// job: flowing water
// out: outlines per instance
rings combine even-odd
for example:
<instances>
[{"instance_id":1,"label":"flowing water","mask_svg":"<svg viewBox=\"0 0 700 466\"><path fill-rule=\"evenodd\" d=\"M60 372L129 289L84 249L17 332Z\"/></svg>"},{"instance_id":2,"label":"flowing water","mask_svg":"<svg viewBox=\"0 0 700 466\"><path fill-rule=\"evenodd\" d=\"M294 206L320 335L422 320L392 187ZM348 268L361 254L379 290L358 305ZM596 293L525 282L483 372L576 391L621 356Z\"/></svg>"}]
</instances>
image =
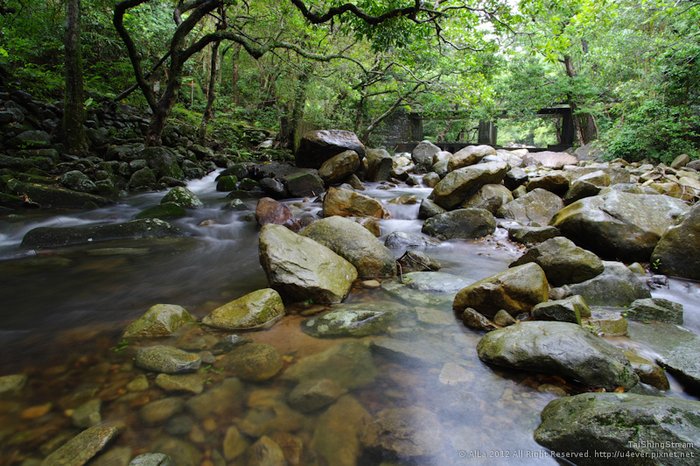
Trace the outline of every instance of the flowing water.
<instances>
[{"instance_id":1,"label":"flowing water","mask_svg":"<svg viewBox=\"0 0 700 466\"><path fill-rule=\"evenodd\" d=\"M222 463L223 441L230 426L235 425L252 440L263 432L302 446L299 464L314 464L311 444L318 448L317 427L322 426L323 411L302 415L286 408L261 417L261 406L279 406L293 386L281 376L264 383L245 382L237 407L217 406L202 416L181 413L156 422L146 422L138 412L146 403L168 396L152 384L154 376L148 373L150 387L142 391L126 387L141 371L132 367L130 349L119 342L124 326L155 303L180 304L200 318L218 306L248 292L268 286L258 260L254 215L255 199L245 200L246 211L224 210L225 195L214 190L216 173L188 185L206 205L173 223L189 234L185 238L101 243L46 252L26 251L19 246L24 233L37 226L63 226L130 220L141 208L158 203L163 192L131 196L115 206L84 212L57 215L35 212L0 219L0 375L22 372L30 378L21 398L0 400L0 464L20 464L26 458L41 458L80 430L71 427L70 412L87 399L102 399L102 419L126 425L113 447L131 447L131 455L159 449L177 456L177 464L241 464L239 460ZM350 393L372 415L389 407L423 407L436 415L440 425L437 453L414 464L558 464L532 438L542 408L555 397L578 390L557 377L507 373L487 367L477 359L475 347L481 335L464 327L451 312L451 293L427 301L405 290L356 288L347 303L405 309L406 317L389 329L390 337L408 342L411 348L404 359L383 351L372 352L378 375L373 382ZM501 271L523 251L508 241L506 232L500 228L492 237L478 241L447 241L426 250L443 264L442 272L454 274L469 283ZM330 339L318 339L301 332L303 307L291 307L290 314L270 329L245 334L249 339L273 345L282 354L287 368L307 356L352 341L371 341L377 337ZM384 201L393 218L381 221L382 238L394 231L420 233L421 222L417 220L418 203L392 204L392 198L412 196L418 201L431 191L425 188L370 185L365 193ZM671 280L670 287L655 293L685 305L687 327L700 333L700 290L697 283ZM165 341L194 349L206 349L226 335L195 328ZM206 368L207 387L217 387L229 374L215 364ZM295 211L317 212L320 206L308 199L288 201ZM364 451L357 464L380 465L384 459L375 451ZM675 383L671 396L685 396ZM193 395L174 395L186 399Z\"/></svg>"}]
</instances>

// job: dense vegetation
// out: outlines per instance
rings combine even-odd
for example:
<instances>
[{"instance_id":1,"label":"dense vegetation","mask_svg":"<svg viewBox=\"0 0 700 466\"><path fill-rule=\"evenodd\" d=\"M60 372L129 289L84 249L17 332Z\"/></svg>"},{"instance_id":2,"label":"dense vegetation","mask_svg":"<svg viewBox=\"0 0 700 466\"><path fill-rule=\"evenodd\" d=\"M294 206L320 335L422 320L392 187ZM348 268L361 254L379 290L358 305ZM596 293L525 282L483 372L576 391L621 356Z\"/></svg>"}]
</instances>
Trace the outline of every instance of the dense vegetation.
<instances>
[{"instance_id":1,"label":"dense vegetation","mask_svg":"<svg viewBox=\"0 0 700 466\"><path fill-rule=\"evenodd\" d=\"M436 139L474 139L477 121L499 117L503 127L501 142L552 143L553 124L534 115L542 107L568 103L574 110L579 143L598 140L609 156L631 160L652 159L668 162L684 151L696 158L700 153L700 2L696 0L489 0L422 2L395 0L343 2L335 1L278 1L70 0L0 0L0 66L4 83L48 100L62 100L64 93L66 4L80 4L83 106L88 108L116 100L144 108L153 114L149 143L158 144L163 122L176 115L198 126L202 139L214 121L214 138L243 125L275 131L280 142L291 145L305 127L339 127L355 130L363 139L382 144L376 134L383 121L396 110L419 112L426 118L426 136Z\"/></svg>"}]
</instances>

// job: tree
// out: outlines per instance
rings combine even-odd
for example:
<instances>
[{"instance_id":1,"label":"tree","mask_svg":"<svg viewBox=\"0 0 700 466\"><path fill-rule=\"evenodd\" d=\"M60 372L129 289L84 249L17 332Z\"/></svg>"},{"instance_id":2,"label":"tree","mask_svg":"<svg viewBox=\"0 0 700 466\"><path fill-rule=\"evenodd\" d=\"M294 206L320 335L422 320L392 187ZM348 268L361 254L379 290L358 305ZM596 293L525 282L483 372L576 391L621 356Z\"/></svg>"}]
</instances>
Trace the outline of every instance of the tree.
<instances>
[{"instance_id":1,"label":"tree","mask_svg":"<svg viewBox=\"0 0 700 466\"><path fill-rule=\"evenodd\" d=\"M83 153L87 148L87 143L84 127L85 116L83 84L83 75L80 30L81 4L80 0L67 0L66 7L65 57L65 91L63 125L63 132L66 151L73 153Z\"/></svg>"}]
</instances>

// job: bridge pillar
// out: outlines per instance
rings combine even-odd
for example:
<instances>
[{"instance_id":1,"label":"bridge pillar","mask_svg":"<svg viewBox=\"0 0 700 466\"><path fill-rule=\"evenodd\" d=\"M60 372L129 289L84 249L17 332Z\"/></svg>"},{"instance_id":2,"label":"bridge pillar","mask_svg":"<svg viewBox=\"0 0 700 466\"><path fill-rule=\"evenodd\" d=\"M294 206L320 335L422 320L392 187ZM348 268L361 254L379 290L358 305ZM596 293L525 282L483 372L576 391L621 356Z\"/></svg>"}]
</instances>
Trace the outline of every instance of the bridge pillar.
<instances>
[{"instance_id":1,"label":"bridge pillar","mask_svg":"<svg viewBox=\"0 0 700 466\"><path fill-rule=\"evenodd\" d=\"M480 121L478 128L478 144L484 144L494 146L497 144L497 125L492 121Z\"/></svg>"}]
</instances>

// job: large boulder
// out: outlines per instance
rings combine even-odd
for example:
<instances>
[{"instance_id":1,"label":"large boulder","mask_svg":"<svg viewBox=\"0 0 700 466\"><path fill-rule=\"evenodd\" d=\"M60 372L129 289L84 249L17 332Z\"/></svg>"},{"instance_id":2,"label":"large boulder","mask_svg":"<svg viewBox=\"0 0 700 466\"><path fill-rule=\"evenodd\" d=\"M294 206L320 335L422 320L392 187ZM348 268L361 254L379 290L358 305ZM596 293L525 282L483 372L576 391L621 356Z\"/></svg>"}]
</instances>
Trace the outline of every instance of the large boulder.
<instances>
[{"instance_id":1,"label":"large boulder","mask_svg":"<svg viewBox=\"0 0 700 466\"><path fill-rule=\"evenodd\" d=\"M161 200L161 204L173 203L184 208L199 208L203 206L203 204L196 194L184 187L175 187L168 192Z\"/></svg>"},{"instance_id":2,"label":"large boulder","mask_svg":"<svg viewBox=\"0 0 700 466\"><path fill-rule=\"evenodd\" d=\"M196 319L184 308L178 305L168 304L156 304L148 309L143 315L128 325L123 335L124 338L141 337L164 337L170 335L183 326L196 321Z\"/></svg>"},{"instance_id":3,"label":"large boulder","mask_svg":"<svg viewBox=\"0 0 700 466\"><path fill-rule=\"evenodd\" d=\"M604 268L602 261L594 254L589 251L578 247L571 241L563 237L554 237L531 248L510 266L517 266L532 262L537 263L545 272L548 282L555 286L561 286L566 284L577 283L591 279L603 272Z\"/></svg>"},{"instance_id":4,"label":"large boulder","mask_svg":"<svg viewBox=\"0 0 700 466\"><path fill-rule=\"evenodd\" d=\"M306 132L302 137L299 147L295 155L297 166L307 168L320 168L323 162L336 155L347 150L355 151L361 159L365 154L365 148L356 135L352 131L338 130L319 130Z\"/></svg>"},{"instance_id":5,"label":"large boulder","mask_svg":"<svg viewBox=\"0 0 700 466\"><path fill-rule=\"evenodd\" d=\"M372 182L384 181L390 178L393 167L393 159L387 151L383 149L368 149L364 160L365 172L365 180Z\"/></svg>"},{"instance_id":6,"label":"large boulder","mask_svg":"<svg viewBox=\"0 0 700 466\"><path fill-rule=\"evenodd\" d=\"M396 275L396 265L394 256L389 249L385 246L371 233L365 228L352 220L338 216L332 216L314 222L303 230L301 234L314 240L332 250L355 266L360 278L369 278L390 277Z\"/></svg>"},{"instance_id":7,"label":"large boulder","mask_svg":"<svg viewBox=\"0 0 700 466\"><path fill-rule=\"evenodd\" d=\"M590 387L601 387L611 391L621 387L629 389L636 385L639 380L633 369L621 350L576 324L563 322L533 321L525 322L488 333L482 338L477 346L478 357L486 363L507 368L562 376Z\"/></svg>"},{"instance_id":8,"label":"large boulder","mask_svg":"<svg viewBox=\"0 0 700 466\"><path fill-rule=\"evenodd\" d=\"M502 181L509 168L505 162L499 161L483 163L455 170L447 174L435 187L430 197L435 203L444 208L449 210L455 208L476 192L483 186L487 184L497 184Z\"/></svg>"},{"instance_id":9,"label":"large boulder","mask_svg":"<svg viewBox=\"0 0 700 466\"><path fill-rule=\"evenodd\" d=\"M237 299L215 309L201 321L206 325L227 330L244 330L269 327L285 314L285 308L280 295L274 289L266 288L249 293Z\"/></svg>"},{"instance_id":10,"label":"large boulder","mask_svg":"<svg viewBox=\"0 0 700 466\"><path fill-rule=\"evenodd\" d=\"M293 214L288 206L269 197L264 197L259 200L256 206L255 216L258 225L262 226L268 224L274 224L292 226L293 222Z\"/></svg>"},{"instance_id":11,"label":"large boulder","mask_svg":"<svg viewBox=\"0 0 700 466\"><path fill-rule=\"evenodd\" d=\"M556 195L543 189L538 188L531 191L504 205L498 210L498 216L514 220L523 225L530 226L547 226L551 220L564 206L563 200Z\"/></svg>"},{"instance_id":12,"label":"large boulder","mask_svg":"<svg viewBox=\"0 0 700 466\"><path fill-rule=\"evenodd\" d=\"M358 170L360 166L360 159L356 152L348 150L334 156L324 162L321 166L318 173L319 175L327 185L341 182Z\"/></svg>"},{"instance_id":13,"label":"large boulder","mask_svg":"<svg viewBox=\"0 0 700 466\"><path fill-rule=\"evenodd\" d=\"M485 209L494 214L504 205L512 201L513 201L513 195L506 187L500 184L488 184L480 188L479 191L467 199L462 205L463 208L476 208Z\"/></svg>"},{"instance_id":14,"label":"large boulder","mask_svg":"<svg viewBox=\"0 0 700 466\"><path fill-rule=\"evenodd\" d=\"M389 214L380 202L370 197L347 189L335 188L330 188L324 197L323 206L323 215L326 217L335 216L352 217L350 216L361 217L389 218Z\"/></svg>"},{"instance_id":15,"label":"large boulder","mask_svg":"<svg viewBox=\"0 0 700 466\"><path fill-rule=\"evenodd\" d=\"M589 305L598 306L626 306L638 299L652 297L646 285L640 280L639 276L622 263L610 261L603 261L604 271L591 279L578 283L565 285L552 291L560 297L575 295L581 295Z\"/></svg>"},{"instance_id":16,"label":"large boulder","mask_svg":"<svg viewBox=\"0 0 700 466\"><path fill-rule=\"evenodd\" d=\"M529 153L523 157L523 162L525 166L541 166L554 169L560 169L567 165L575 165L579 162L576 156L563 152L542 151L537 153Z\"/></svg>"},{"instance_id":17,"label":"large boulder","mask_svg":"<svg viewBox=\"0 0 700 466\"><path fill-rule=\"evenodd\" d=\"M259 258L271 286L288 299L294 301L305 301L310 299L319 303L334 303L342 301L347 295L353 282L357 277L357 271L353 265L326 247L311 239L298 235L279 225L264 225L260 231L259 244Z\"/></svg>"},{"instance_id":18,"label":"large boulder","mask_svg":"<svg viewBox=\"0 0 700 466\"><path fill-rule=\"evenodd\" d=\"M51 207L56 208L80 209L93 208L107 205L113 202L104 197L92 194L75 191L55 186L51 186L37 183L25 182L21 182L14 179L6 183L11 192L24 198L26 196L29 202L37 203L43 208L47 208Z\"/></svg>"},{"instance_id":19,"label":"large boulder","mask_svg":"<svg viewBox=\"0 0 700 466\"><path fill-rule=\"evenodd\" d=\"M61 176L61 184L69 189L81 192L95 193L98 189L94 182L89 177L79 170L72 170L65 173Z\"/></svg>"},{"instance_id":20,"label":"large boulder","mask_svg":"<svg viewBox=\"0 0 700 466\"><path fill-rule=\"evenodd\" d=\"M441 150L438 146L426 140L419 143L413 150L411 155L412 159L417 166L426 169L431 167L434 163L437 155Z\"/></svg>"},{"instance_id":21,"label":"large boulder","mask_svg":"<svg viewBox=\"0 0 700 466\"><path fill-rule=\"evenodd\" d=\"M678 276L695 280L700 280L700 202L690 209L681 223L666 230L652 253L651 262L659 271L667 275Z\"/></svg>"},{"instance_id":22,"label":"large boulder","mask_svg":"<svg viewBox=\"0 0 700 466\"><path fill-rule=\"evenodd\" d=\"M467 308L472 308L489 318L493 318L499 310L504 309L514 316L522 312L529 312L535 305L548 299L549 286L544 272L541 267L534 263L531 263L515 267L479 281L460 290L455 297L453 303L453 309L459 313L463 312Z\"/></svg>"},{"instance_id":23,"label":"large boulder","mask_svg":"<svg viewBox=\"0 0 700 466\"><path fill-rule=\"evenodd\" d=\"M552 225L560 229L562 233L584 248L589 249L606 258L634 261L648 261L654 248L666 230L677 223L680 216L689 210L682 200L663 195L634 194L612 190L605 194L586 198L570 205L556 214L552 221Z\"/></svg>"},{"instance_id":24,"label":"large boulder","mask_svg":"<svg viewBox=\"0 0 700 466\"><path fill-rule=\"evenodd\" d=\"M433 216L425 221L422 230L423 233L442 239L451 239L455 238L470 239L478 238L492 234L495 230L496 226L496 221L492 214L485 209L473 208L466 209L460 209Z\"/></svg>"},{"instance_id":25,"label":"large boulder","mask_svg":"<svg viewBox=\"0 0 700 466\"><path fill-rule=\"evenodd\" d=\"M280 177L286 190L290 197L307 197L320 195L325 189L323 180L321 179L316 170L307 170L295 170Z\"/></svg>"},{"instance_id":26,"label":"large boulder","mask_svg":"<svg viewBox=\"0 0 700 466\"><path fill-rule=\"evenodd\" d=\"M585 393L579 395L557 399L549 403L541 413L542 422L534 433L535 441L564 457L575 460L576 464L581 466L611 464L623 466L652 465L695 465L700 454L700 447L697 440L700 436L700 402L676 398L614 393Z\"/></svg>"},{"instance_id":27,"label":"large boulder","mask_svg":"<svg viewBox=\"0 0 700 466\"><path fill-rule=\"evenodd\" d=\"M448 171L452 171L479 163L483 158L489 155L496 155L497 151L493 147L486 145L479 145L477 146L468 146L463 148L455 153L449 158L448 165Z\"/></svg>"}]
</instances>

